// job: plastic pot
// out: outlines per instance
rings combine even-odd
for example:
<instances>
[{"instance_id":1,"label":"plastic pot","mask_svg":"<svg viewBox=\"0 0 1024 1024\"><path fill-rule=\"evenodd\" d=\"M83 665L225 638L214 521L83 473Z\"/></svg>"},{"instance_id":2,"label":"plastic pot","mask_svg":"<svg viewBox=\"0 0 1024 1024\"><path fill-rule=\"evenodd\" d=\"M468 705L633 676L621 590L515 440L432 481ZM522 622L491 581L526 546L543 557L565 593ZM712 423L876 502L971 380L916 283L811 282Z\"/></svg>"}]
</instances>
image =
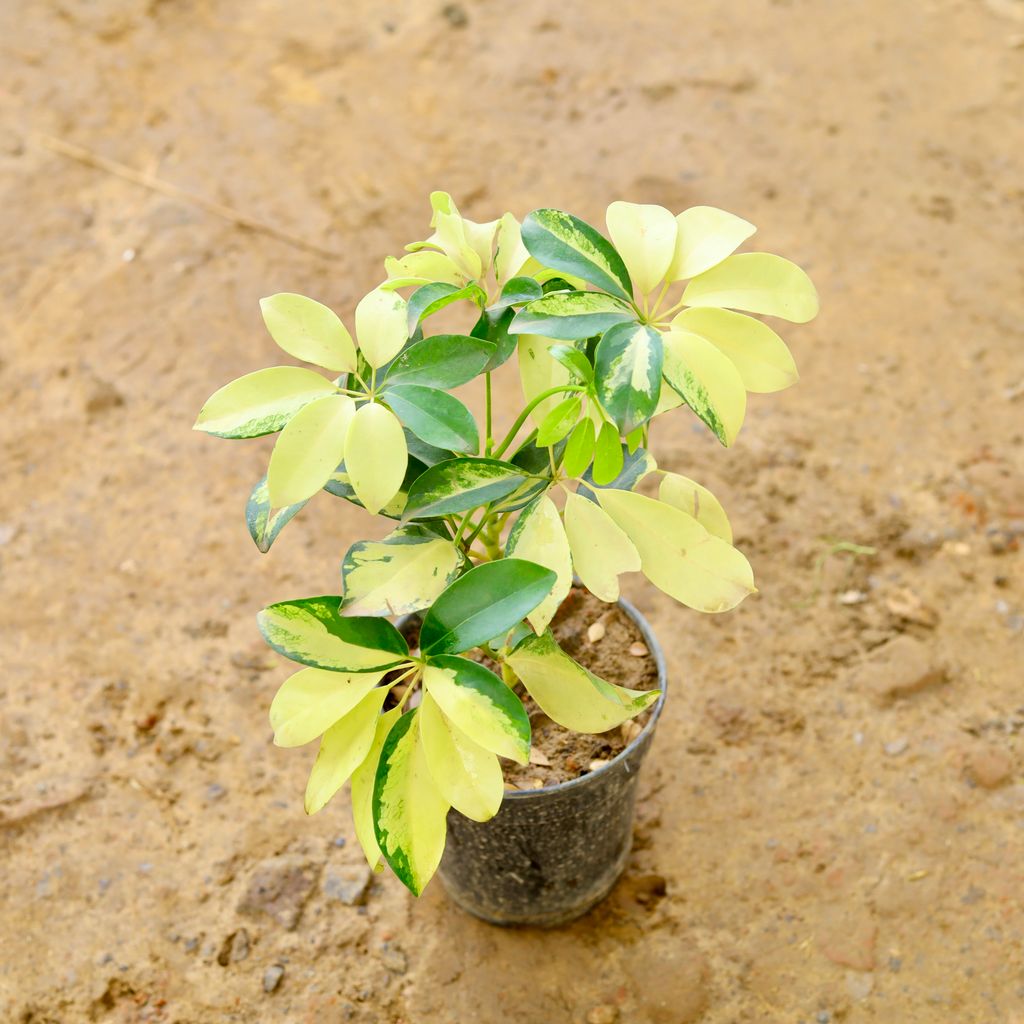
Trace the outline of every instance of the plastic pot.
<instances>
[{"instance_id":1,"label":"plastic pot","mask_svg":"<svg viewBox=\"0 0 1024 1024\"><path fill-rule=\"evenodd\" d=\"M469 820L454 810L449 812L447 842L439 873L450 898L464 910L488 922L501 925L557 926L569 922L591 909L608 894L623 871L631 849L634 809L640 768L650 746L665 700L666 672L663 654L645 619L624 599L618 605L639 627L650 653L655 659L662 693L641 733L620 754L599 769L567 782L530 791L507 791L497 816L484 823Z\"/></svg>"}]
</instances>

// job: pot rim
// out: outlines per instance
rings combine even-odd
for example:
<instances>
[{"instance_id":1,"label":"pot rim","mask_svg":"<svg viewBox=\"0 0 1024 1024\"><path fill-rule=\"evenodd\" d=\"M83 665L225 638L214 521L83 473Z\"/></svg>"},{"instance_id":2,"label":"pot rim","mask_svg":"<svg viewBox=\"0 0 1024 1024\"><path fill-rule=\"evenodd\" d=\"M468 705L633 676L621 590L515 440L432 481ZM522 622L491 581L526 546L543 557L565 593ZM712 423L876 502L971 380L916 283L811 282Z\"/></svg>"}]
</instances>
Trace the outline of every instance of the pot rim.
<instances>
[{"instance_id":1,"label":"pot rim","mask_svg":"<svg viewBox=\"0 0 1024 1024\"><path fill-rule=\"evenodd\" d=\"M616 767L642 742L653 732L664 706L667 692L667 669L663 651L648 621L631 602L620 596L616 603L634 622L639 628L644 641L655 661L661 694L652 709L650 718L641 731L621 752L601 767L571 780L531 790L505 789L502 800L524 800L540 798L550 794L563 792L587 784Z\"/></svg>"}]
</instances>

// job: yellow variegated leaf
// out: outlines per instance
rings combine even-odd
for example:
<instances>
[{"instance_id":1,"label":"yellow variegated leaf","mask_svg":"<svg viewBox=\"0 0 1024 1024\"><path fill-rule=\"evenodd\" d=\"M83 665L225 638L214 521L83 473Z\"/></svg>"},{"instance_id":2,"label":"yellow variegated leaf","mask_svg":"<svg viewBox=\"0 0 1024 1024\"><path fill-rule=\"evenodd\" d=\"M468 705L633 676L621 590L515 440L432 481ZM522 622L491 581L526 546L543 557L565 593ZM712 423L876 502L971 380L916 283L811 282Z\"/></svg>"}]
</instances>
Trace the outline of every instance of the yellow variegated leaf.
<instances>
[{"instance_id":1,"label":"yellow variegated leaf","mask_svg":"<svg viewBox=\"0 0 1024 1024\"><path fill-rule=\"evenodd\" d=\"M685 330L701 335L723 352L735 365L748 391L762 393L779 391L796 383L799 376L793 357L784 342L772 329L762 322L746 315L725 309L710 307L692 307L679 313L672 322L673 330Z\"/></svg>"},{"instance_id":2,"label":"yellow variegated leaf","mask_svg":"<svg viewBox=\"0 0 1024 1024\"><path fill-rule=\"evenodd\" d=\"M509 658L508 662L531 695L548 717L566 728L582 733L602 733L614 728L643 711L658 699L660 691L637 691L610 684L585 669L560 649L549 631L542 635L530 637L521 643Z\"/></svg>"},{"instance_id":3,"label":"yellow variegated leaf","mask_svg":"<svg viewBox=\"0 0 1024 1024\"><path fill-rule=\"evenodd\" d=\"M456 205L449 194L437 191L431 194L431 203L434 211L432 223L436 233L428 242L438 245L468 278L474 280L478 279L484 270L480 254L474 249L469 237L466 224Z\"/></svg>"},{"instance_id":4,"label":"yellow variegated leaf","mask_svg":"<svg viewBox=\"0 0 1024 1024\"><path fill-rule=\"evenodd\" d=\"M345 464L350 484L368 512L375 515L390 502L399 491L406 472L408 461L407 443L400 423L390 411L380 404L366 403L357 410L348 429L345 452Z\"/></svg>"},{"instance_id":5,"label":"yellow variegated leaf","mask_svg":"<svg viewBox=\"0 0 1024 1024\"><path fill-rule=\"evenodd\" d=\"M379 848L398 878L416 895L420 894L436 870L443 852L446 834L446 821L449 804L440 791L429 769L420 731L420 711L415 710L403 714L391 729L382 749L375 782L372 805L375 834Z\"/></svg>"},{"instance_id":6,"label":"yellow variegated leaf","mask_svg":"<svg viewBox=\"0 0 1024 1024\"><path fill-rule=\"evenodd\" d=\"M486 821L497 813L504 794L504 780L497 756L476 743L444 715L429 693L424 695L419 712L421 737L428 765L432 776L445 799L459 812L476 821Z\"/></svg>"},{"instance_id":7,"label":"yellow variegated leaf","mask_svg":"<svg viewBox=\"0 0 1024 1024\"><path fill-rule=\"evenodd\" d=\"M523 393L527 403L549 388L571 382L570 370L549 355L548 350L552 345L565 343L537 335L520 335L518 342L518 361ZM531 413L532 418L539 427L547 413L565 396L555 395L539 404Z\"/></svg>"},{"instance_id":8,"label":"yellow variegated leaf","mask_svg":"<svg viewBox=\"0 0 1024 1024\"><path fill-rule=\"evenodd\" d=\"M318 398L336 394L337 387L316 371L298 367L282 366L259 370L232 381L213 394L204 405L193 428L219 437L244 438L260 436L279 430L303 407Z\"/></svg>"},{"instance_id":9,"label":"yellow variegated leaf","mask_svg":"<svg viewBox=\"0 0 1024 1024\"><path fill-rule=\"evenodd\" d=\"M356 331L360 350L370 367L377 368L388 362L399 353L408 339L407 316L407 302L394 291L378 287L362 298L356 308L355 317Z\"/></svg>"},{"instance_id":10,"label":"yellow variegated leaf","mask_svg":"<svg viewBox=\"0 0 1024 1024\"><path fill-rule=\"evenodd\" d=\"M675 252L666 276L669 281L678 281L694 277L715 266L735 251L738 246L757 230L754 225L726 211L707 206L697 206L680 213L676 218L678 229L675 245Z\"/></svg>"},{"instance_id":11,"label":"yellow variegated leaf","mask_svg":"<svg viewBox=\"0 0 1024 1024\"><path fill-rule=\"evenodd\" d=\"M574 570L586 588L602 601L613 603L619 599L620 594L618 577L621 573L639 571L641 567L640 557L631 541L602 508L578 494L567 495L564 512L565 530L571 551Z\"/></svg>"},{"instance_id":12,"label":"yellow variegated leaf","mask_svg":"<svg viewBox=\"0 0 1024 1024\"><path fill-rule=\"evenodd\" d=\"M500 221L496 220L480 223L463 218L463 223L468 243L480 259L482 268L481 273L486 274L491 265L495 236Z\"/></svg>"},{"instance_id":13,"label":"yellow variegated leaf","mask_svg":"<svg viewBox=\"0 0 1024 1024\"><path fill-rule=\"evenodd\" d=\"M500 288L511 278L519 275L530 259L528 251L522 241L520 223L511 213L505 213L498 223L494 261L495 278Z\"/></svg>"},{"instance_id":14,"label":"yellow variegated leaf","mask_svg":"<svg viewBox=\"0 0 1024 1024\"><path fill-rule=\"evenodd\" d=\"M356 352L351 336L337 315L326 306L305 296L289 293L280 293L259 300L264 321L275 342L285 351L299 359L339 372L350 372L356 369Z\"/></svg>"},{"instance_id":15,"label":"yellow variegated leaf","mask_svg":"<svg viewBox=\"0 0 1024 1024\"><path fill-rule=\"evenodd\" d=\"M381 541L362 541L349 548L342 567L345 608L348 613L363 615L403 615L429 607L457 575L464 560L458 548L450 541L416 525L399 528Z\"/></svg>"},{"instance_id":16,"label":"yellow variegated leaf","mask_svg":"<svg viewBox=\"0 0 1024 1024\"><path fill-rule=\"evenodd\" d=\"M677 221L669 211L659 206L615 201L607 208L606 221L612 242L622 258L638 293L648 294L663 280L672 260L676 245Z\"/></svg>"},{"instance_id":17,"label":"yellow variegated leaf","mask_svg":"<svg viewBox=\"0 0 1024 1024\"><path fill-rule=\"evenodd\" d=\"M807 322L816 316L819 308L818 296L813 284L805 272L795 264L777 255L765 253L744 253L731 256L691 280L685 288L682 299L686 306L722 307L775 316L797 323Z\"/></svg>"},{"instance_id":18,"label":"yellow variegated leaf","mask_svg":"<svg viewBox=\"0 0 1024 1024\"><path fill-rule=\"evenodd\" d=\"M693 410L727 446L734 441L742 425L746 408L746 390L739 372L729 358L703 337L688 331L671 331L663 335L664 364L663 369L665 380L680 393Z\"/></svg>"},{"instance_id":19,"label":"yellow variegated leaf","mask_svg":"<svg viewBox=\"0 0 1024 1024\"><path fill-rule=\"evenodd\" d=\"M321 735L336 722L351 711L376 685L385 673L344 673L306 667L288 678L279 689L270 707L270 723L274 733L274 744L283 747L300 746Z\"/></svg>"},{"instance_id":20,"label":"yellow variegated leaf","mask_svg":"<svg viewBox=\"0 0 1024 1024\"><path fill-rule=\"evenodd\" d=\"M461 287L467 280L466 276L459 270L448 256L442 252L424 250L411 253L399 259L388 257L385 261L385 268L388 279L387 286L394 287L419 286L423 284L441 282Z\"/></svg>"},{"instance_id":21,"label":"yellow variegated leaf","mask_svg":"<svg viewBox=\"0 0 1024 1024\"><path fill-rule=\"evenodd\" d=\"M308 815L318 813L337 792L367 756L373 744L382 706L390 687L382 686L373 689L351 710L324 733L305 791L304 808Z\"/></svg>"},{"instance_id":22,"label":"yellow variegated leaf","mask_svg":"<svg viewBox=\"0 0 1024 1024\"><path fill-rule=\"evenodd\" d=\"M711 534L695 518L675 507L637 493L610 489L601 489L596 493L601 505L630 538L640 555L642 571L653 584L688 607L709 613L730 610L755 590L751 568L743 554L720 538Z\"/></svg>"},{"instance_id":23,"label":"yellow variegated leaf","mask_svg":"<svg viewBox=\"0 0 1024 1024\"><path fill-rule=\"evenodd\" d=\"M334 395L321 398L305 406L288 422L275 443L268 466L268 488L271 505L277 507L293 504L308 499L325 485L332 473L344 458L347 433L355 415L355 406L352 399L343 395Z\"/></svg>"},{"instance_id":24,"label":"yellow variegated leaf","mask_svg":"<svg viewBox=\"0 0 1024 1024\"><path fill-rule=\"evenodd\" d=\"M545 630L571 588L573 572L568 540L557 508L545 493L536 499L524 509L508 537L506 554L544 566L557 574L557 578L548 595L527 616L527 620L538 635Z\"/></svg>"},{"instance_id":25,"label":"yellow variegated leaf","mask_svg":"<svg viewBox=\"0 0 1024 1024\"><path fill-rule=\"evenodd\" d=\"M671 387L666 387L662 386L658 403L652 416L653 419L684 404L682 397Z\"/></svg>"},{"instance_id":26,"label":"yellow variegated leaf","mask_svg":"<svg viewBox=\"0 0 1024 1024\"><path fill-rule=\"evenodd\" d=\"M401 713L401 709L396 707L378 716L372 743L364 759L352 774L351 795L353 821L357 838L371 869L375 871L382 870L380 849L377 842L372 817L372 797L379 760L386 737Z\"/></svg>"},{"instance_id":27,"label":"yellow variegated leaf","mask_svg":"<svg viewBox=\"0 0 1024 1024\"><path fill-rule=\"evenodd\" d=\"M679 474L667 473L662 478L659 490L659 497L661 501L680 509L697 519L710 533L731 544L733 538L731 526L723 507L711 492L697 482Z\"/></svg>"}]
</instances>

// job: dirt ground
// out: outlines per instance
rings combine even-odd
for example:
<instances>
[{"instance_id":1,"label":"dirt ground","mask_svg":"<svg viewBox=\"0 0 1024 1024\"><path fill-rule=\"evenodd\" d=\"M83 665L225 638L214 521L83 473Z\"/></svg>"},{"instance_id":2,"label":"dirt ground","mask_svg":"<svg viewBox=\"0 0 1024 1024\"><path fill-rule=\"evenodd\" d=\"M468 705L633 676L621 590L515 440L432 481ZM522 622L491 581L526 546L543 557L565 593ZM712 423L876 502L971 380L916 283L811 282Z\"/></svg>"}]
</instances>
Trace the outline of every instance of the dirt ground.
<instances>
[{"instance_id":1,"label":"dirt ground","mask_svg":"<svg viewBox=\"0 0 1024 1024\"><path fill-rule=\"evenodd\" d=\"M0 316L0 470L0 1017L5 1022L347 1022L389 1024L1024 1022L1024 464L1024 94L1024 4L1017 0L534 2L283 3L278 0L6 0L0 6ZM661 466L701 479L726 503L761 592L725 617L689 614L633 576L624 588L661 633L671 671L670 699L644 776L632 864L607 904L558 933L496 930L458 913L435 883L417 903L388 875L364 889L346 795L309 820L300 805L310 755L272 747L266 706L288 669L261 646L253 614L269 601L333 590L346 545L378 529L359 510L323 496L261 557L243 527L244 496L265 465L267 444L217 441L189 431L202 400L225 380L276 360L256 300L278 290L308 292L350 316L355 299L379 279L382 258L425 232L430 189L445 188L478 220L553 204L600 224L610 199L723 206L758 224L760 245L805 265L823 296L819 320L787 331L803 375L795 390L753 399L744 433L728 452L678 414L654 435Z\"/></svg>"}]
</instances>

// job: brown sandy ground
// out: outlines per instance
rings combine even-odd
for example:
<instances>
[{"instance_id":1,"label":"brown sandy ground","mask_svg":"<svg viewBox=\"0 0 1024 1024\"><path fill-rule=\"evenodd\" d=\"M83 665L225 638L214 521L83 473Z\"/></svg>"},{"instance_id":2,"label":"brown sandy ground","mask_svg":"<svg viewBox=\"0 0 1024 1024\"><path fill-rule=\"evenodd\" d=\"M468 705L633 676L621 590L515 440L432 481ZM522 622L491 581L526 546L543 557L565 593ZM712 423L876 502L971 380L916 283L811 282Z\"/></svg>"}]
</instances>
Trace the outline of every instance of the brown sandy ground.
<instances>
[{"instance_id":1,"label":"brown sandy ground","mask_svg":"<svg viewBox=\"0 0 1024 1024\"><path fill-rule=\"evenodd\" d=\"M1024 6L1017 0L534 2L283 3L264 0L8 0L0 6L0 175L2 179L0 509L0 1019L25 1024L56 1022L574 1022L1022 1022L1024 1018L1024 692L1022 220ZM758 223L763 246L806 265L824 297L820 320L789 333L804 377L797 390L752 401L747 428L728 453L678 416L655 437L663 466L700 478L724 500L757 573L761 594L723 618L684 613L634 578L626 588L664 638L674 691L643 781L636 849L628 873L604 908L558 934L495 931L456 912L436 884L416 903L387 876L364 887L344 796L310 821L300 811L308 757L271 747L265 708L287 669L259 645L252 614L267 601L334 589L344 547L377 527L343 502L319 500L260 558L241 525L243 497L265 466L266 445L216 442L188 431L195 409L220 382L277 358L258 321L257 297L278 290L307 291L348 314L387 254L425 231L428 191L447 187L471 217L557 204L599 223L609 199L721 205ZM55 136L302 239L319 253L53 150ZM834 548L840 542L874 548L870 557Z\"/></svg>"}]
</instances>

